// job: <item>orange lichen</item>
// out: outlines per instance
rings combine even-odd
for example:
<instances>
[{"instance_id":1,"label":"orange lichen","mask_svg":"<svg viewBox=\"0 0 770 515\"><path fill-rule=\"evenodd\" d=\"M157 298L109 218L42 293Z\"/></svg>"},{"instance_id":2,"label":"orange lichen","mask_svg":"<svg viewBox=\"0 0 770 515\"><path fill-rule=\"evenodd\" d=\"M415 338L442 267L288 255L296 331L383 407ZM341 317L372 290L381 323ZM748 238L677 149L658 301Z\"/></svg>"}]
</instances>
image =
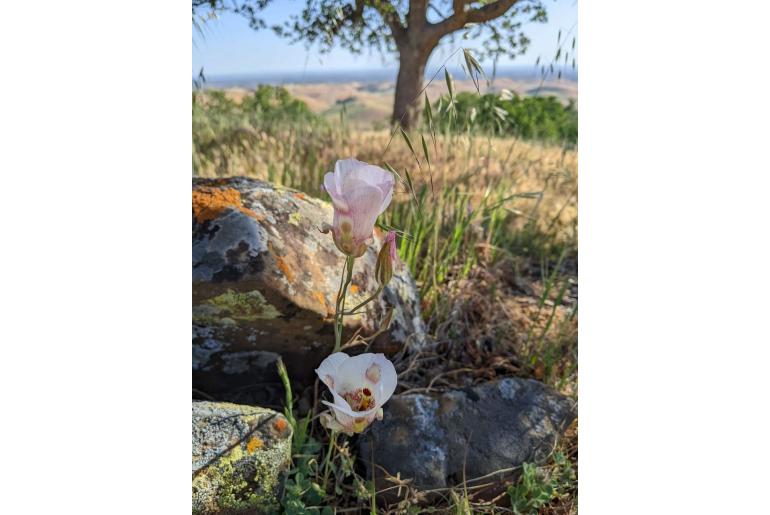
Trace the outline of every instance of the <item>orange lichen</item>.
<instances>
[{"instance_id":1,"label":"orange lichen","mask_svg":"<svg viewBox=\"0 0 770 515\"><path fill-rule=\"evenodd\" d=\"M328 312L330 307L327 303L325 295L322 292L318 291L313 291L312 294L320 304L322 304Z\"/></svg>"},{"instance_id":2,"label":"orange lichen","mask_svg":"<svg viewBox=\"0 0 770 515\"><path fill-rule=\"evenodd\" d=\"M278 418L273 424L274 429L279 432L279 433L284 431L288 425L285 419L281 418Z\"/></svg>"},{"instance_id":3,"label":"orange lichen","mask_svg":"<svg viewBox=\"0 0 770 515\"><path fill-rule=\"evenodd\" d=\"M251 454L255 451L263 446L263 441L256 436L252 436L252 437L247 443L246 448L248 453Z\"/></svg>"},{"instance_id":4,"label":"orange lichen","mask_svg":"<svg viewBox=\"0 0 770 515\"><path fill-rule=\"evenodd\" d=\"M359 287L357 286L358 285L352 284L350 286L350 292L353 294L357 294L359 291Z\"/></svg>"},{"instance_id":5,"label":"orange lichen","mask_svg":"<svg viewBox=\"0 0 770 515\"><path fill-rule=\"evenodd\" d=\"M294 197L301 200L303 200L307 197L302 193L298 192L296 193L294 193Z\"/></svg>"},{"instance_id":6,"label":"orange lichen","mask_svg":"<svg viewBox=\"0 0 770 515\"><path fill-rule=\"evenodd\" d=\"M199 187L193 190L192 195L192 203L193 213L197 221L201 223L218 218L226 209L232 209L237 210L258 220L261 221L265 218L250 209L243 207L240 192L232 188Z\"/></svg>"},{"instance_id":7,"label":"orange lichen","mask_svg":"<svg viewBox=\"0 0 770 515\"><path fill-rule=\"evenodd\" d=\"M290 283L294 281L294 274L291 269L287 264L284 259L279 256L275 256L276 263L278 267Z\"/></svg>"}]
</instances>

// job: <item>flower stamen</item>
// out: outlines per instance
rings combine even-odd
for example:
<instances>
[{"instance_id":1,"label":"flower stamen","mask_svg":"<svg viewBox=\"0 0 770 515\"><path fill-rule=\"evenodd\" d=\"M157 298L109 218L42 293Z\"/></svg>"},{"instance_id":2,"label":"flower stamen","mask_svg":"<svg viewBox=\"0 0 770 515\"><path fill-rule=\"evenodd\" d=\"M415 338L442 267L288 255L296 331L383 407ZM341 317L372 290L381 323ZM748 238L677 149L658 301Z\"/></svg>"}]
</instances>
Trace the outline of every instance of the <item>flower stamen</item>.
<instances>
[{"instance_id":1,"label":"flower stamen","mask_svg":"<svg viewBox=\"0 0 770 515\"><path fill-rule=\"evenodd\" d=\"M351 409L355 411L366 411L375 405L375 399L370 389L365 387L364 388L360 388L350 392L343 393L342 396L348 403Z\"/></svg>"}]
</instances>

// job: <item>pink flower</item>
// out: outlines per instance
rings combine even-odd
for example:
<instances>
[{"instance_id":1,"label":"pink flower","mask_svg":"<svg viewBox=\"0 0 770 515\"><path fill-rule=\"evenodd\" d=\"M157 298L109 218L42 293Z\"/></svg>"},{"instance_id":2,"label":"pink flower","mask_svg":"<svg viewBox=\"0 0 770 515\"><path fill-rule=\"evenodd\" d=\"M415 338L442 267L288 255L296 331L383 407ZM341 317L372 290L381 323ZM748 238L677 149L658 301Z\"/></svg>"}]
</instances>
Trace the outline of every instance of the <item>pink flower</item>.
<instances>
[{"instance_id":1,"label":"pink flower","mask_svg":"<svg viewBox=\"0 0 770 515\"><path fill-rule=\"evenodd\" d=\"M380 168L351 158L337 161L333 172L327 173L324 178L324 189L330 194L334 209L334 215L332 229L334 241L340 251L351 257L360 257L366 251L367 243L371 237L377 217L387 208L391 201L395 182L392 174Z\"/></svg>"},{"instance_id":2,"label":"pink flower","mask_svg":"<svg viewBox=\"0 0 770 515\"><path fill-rule=\"evenodd\" d=\"M322 362L316 372L319 377L330 390L333 396L334 402L322 401L333 410L322 415L321 420L324 426L332 430L343 431L349 434L362 432L375 419L381 420L383 416L382 406L394 393L397 383L397 375L393 364L382 354L367 353L351 357L341 351L330 355Z\"/></svg>"}]
</instances>

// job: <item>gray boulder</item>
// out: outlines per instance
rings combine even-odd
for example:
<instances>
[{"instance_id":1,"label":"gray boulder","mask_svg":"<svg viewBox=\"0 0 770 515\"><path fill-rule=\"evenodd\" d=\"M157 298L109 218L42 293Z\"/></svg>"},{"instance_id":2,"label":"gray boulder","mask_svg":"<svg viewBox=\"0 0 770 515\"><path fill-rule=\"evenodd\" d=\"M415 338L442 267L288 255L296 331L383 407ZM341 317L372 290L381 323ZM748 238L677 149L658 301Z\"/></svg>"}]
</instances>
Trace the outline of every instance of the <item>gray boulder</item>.
<instances>
[{"instance_id":1,"label":"gray boulder","mask_svg":"<svg viewBox=\"0 0 770 515\"><path fill-rule=\"evenodd\" d=\"M360 454L371 478L372 470L370 458L373 452L374 461L393 475L400 473L401 479L412 478L414 485L422 489L442 488L462 484L464 468L467 480L519 466L525 462L541 462L549 456L558 438L577 416L574 402L537 381L514 378L506 378L498 381L467 389L450 391L436 396L418 394L396 395L384 406L384 420L373 424L369 432L360 441Z\"/></svg>"},{"instance_id":2,"label":"gray boulder","mask_svg":"<svg viewBox=\"0 0 770 515\"><path fill-rule=\"evenodd\" d=\"M192 513L271 513L277 509L283 474L290 467L292 430L284 416L268 409L224 403L192 401Z\"/></svg>"},{"instance_id":3,"label":"gray boulder","mask_svg":"<svg viewBox=\"0 0 770 515\"><path fill-rule=\"evenodd\" d=\"M282 356L293 380L308 382L313 379L313 370L332 350L334 339L332 319L344 258L334 245L331 236L320 232L319 227L332 221L333 212L330 204L297 191L246 178L193 179L192 247L193 387L215 397L231 399L230 393L280 384L272 366L268 366L278 355ZM363 314L346 318L346 335L350 336L360 327L364 336L373 334L390 306L395 309L390 329L375 340L372 351L394 353L408 341L418 345L424 340L424 328L420 313L417 289L407 267L400 265L379 301L370 303ZM374 266L382 234L375 233L376 243L356 263L348 303L364 300L377 289Z\"/></svg>"}]
</instances>

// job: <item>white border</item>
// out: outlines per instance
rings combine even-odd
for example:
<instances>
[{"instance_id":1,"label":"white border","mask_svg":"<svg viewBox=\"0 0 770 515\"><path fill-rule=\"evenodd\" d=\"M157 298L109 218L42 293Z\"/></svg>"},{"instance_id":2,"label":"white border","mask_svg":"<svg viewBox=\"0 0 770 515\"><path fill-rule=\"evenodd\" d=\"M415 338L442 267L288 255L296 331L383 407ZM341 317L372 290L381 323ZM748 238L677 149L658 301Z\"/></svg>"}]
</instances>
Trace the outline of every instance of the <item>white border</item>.
<instances>
[{"instance_id":1,"label":"white border","mask_svg":"<svg viewBox=\"0 0 770 515\"><path fill-rule=\"evenodd\" d=\"M585 0L580 4L580 508L585 513L757 513L765 509L766 464L768 331L765 322L768 303L767 156L767 6L760 2L604 2ZM53 513L73 508L79 513L175 513L189 510L189 342L190 16L188 5L146 1L129 5L92 1L15 3L4 6L0 46L3 50L0 104L3 155L2 340L3 440L5 511Z\"/></svg>"},{"instance_id":2,"label":"white border","mask_svg":"<svg viewBox=\"0 0 770 515\"><path fill-rule=\"evenodd\" d=\"M766 326L768 278L767 151L767 24L770 17L766 3L672 2L627 2L586 0L580 3L580 259L579 502L582 513L759 513L767 510L763 497L770 454L763 442L766 429L768 338Z\"/></svg>"}]
</instances>

